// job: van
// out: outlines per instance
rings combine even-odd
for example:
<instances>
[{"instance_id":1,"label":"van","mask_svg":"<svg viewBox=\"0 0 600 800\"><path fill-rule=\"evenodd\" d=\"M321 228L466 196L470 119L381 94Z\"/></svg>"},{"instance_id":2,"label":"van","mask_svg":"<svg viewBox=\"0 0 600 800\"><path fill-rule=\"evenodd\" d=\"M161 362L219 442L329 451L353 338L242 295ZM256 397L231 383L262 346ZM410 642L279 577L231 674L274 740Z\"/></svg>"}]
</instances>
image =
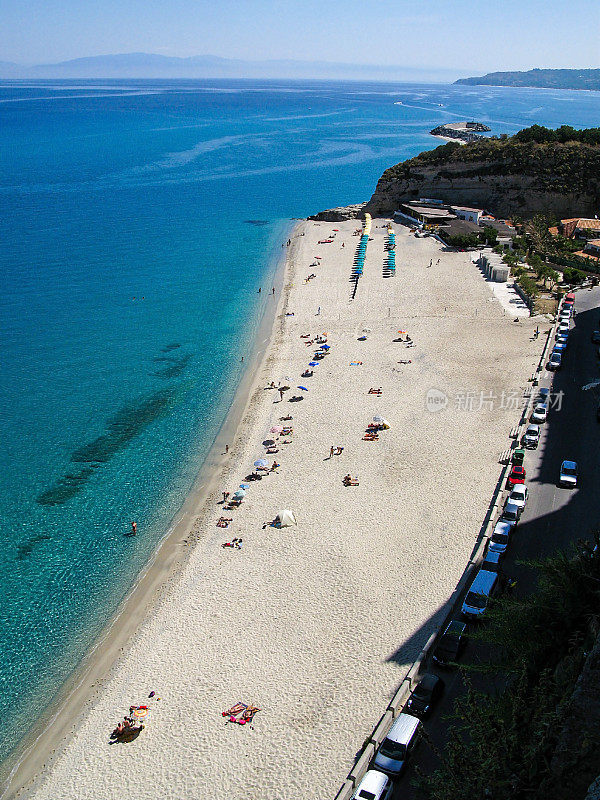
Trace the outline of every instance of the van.
<instances>
[{"instance_id":1,"label":"van","mask_svg":"<svg viewBox=\"0 0 600 800\"><path fill-rule=\"evenodd\" d=\"M490 598L496 590L498 579L497 573L481 569L476 576L469 589L462 606L462 612L466 617L473 618L481 617L485 613Z\"/></svg>"},{"instance_id":2,"label":"van","mask_svg":"<svg viewBox=\"0 0 600 800\"><path fill-rule=\"evenodd\" d=\"M396 776L401 773L406 763L417 744L420 737L421 722L418 718L403 712L398 716L380 747L373 762L375 768L391 776Z\"/></svg>"}]
</instances>

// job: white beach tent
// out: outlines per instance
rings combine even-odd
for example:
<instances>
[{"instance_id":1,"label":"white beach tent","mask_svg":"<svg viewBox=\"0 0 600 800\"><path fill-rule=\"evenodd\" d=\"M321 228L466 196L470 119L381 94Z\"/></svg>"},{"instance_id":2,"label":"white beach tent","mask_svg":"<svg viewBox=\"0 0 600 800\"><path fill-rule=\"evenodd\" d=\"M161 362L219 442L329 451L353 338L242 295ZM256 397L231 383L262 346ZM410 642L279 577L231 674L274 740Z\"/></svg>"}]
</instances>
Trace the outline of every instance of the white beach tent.
<instances>
[{"instance_id":1,"label":"white beach tent","mask_svg":"<svg viewBox=\"0 0 600 800\"><path fill-rule=\"evenodd\" d=\"M288 527L294 525L298 525L293 511L289 510L282 510L278 512L276 519L278 522L280 527Z\"/></svg>"}]
</instances>

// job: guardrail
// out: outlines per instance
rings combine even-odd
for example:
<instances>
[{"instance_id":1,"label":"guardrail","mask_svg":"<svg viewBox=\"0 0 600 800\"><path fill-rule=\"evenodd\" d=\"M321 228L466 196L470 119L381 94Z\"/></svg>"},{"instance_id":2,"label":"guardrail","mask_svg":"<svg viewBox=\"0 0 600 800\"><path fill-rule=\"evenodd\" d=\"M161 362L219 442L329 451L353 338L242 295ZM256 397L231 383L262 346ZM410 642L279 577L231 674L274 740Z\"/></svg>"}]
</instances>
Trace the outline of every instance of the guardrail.
<instances>
[{"instance_id":1,"label":"guardrail","mask_svg":"<svg viewBox=\"0 0 600 800\"><path fill-rule=\"evenodd\" d=\"M364 776L377 749L387 734L394 720L402 710L414 687L419 681L422 669L436 640L452 618L459 600L467 585L474 576L482 561L498 511L501 506L508 473L511 465L510 460L501 471L484 519L479 541L459 581L445 605L445 614L442 621L431 635L408 671L366 743L343 784L333 800L351 800L353 793ZM518 425L510 432L517 434L514 438L517 444L524 426L529 419L536 395L536 391L531 391L524 407ZM542 371L557 324L557 318L549 330L536 370L538 374Z\"/></svg>"}]
</instances>

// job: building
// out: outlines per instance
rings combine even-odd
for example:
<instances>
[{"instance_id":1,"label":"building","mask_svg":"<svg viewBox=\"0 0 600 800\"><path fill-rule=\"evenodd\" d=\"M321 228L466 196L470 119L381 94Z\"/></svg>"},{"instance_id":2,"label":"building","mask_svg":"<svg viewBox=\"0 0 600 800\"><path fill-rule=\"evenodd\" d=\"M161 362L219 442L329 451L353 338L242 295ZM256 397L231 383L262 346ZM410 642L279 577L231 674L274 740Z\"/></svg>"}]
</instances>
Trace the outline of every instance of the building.
<instances>
[{"instance_id":1,"label":"building","mask_svg":"<svg viewBox=\"0 0 600 800\"><path fill-rule=\"evenodd\" d=\"M407 220L419 226L437 226L452 219L456 219L456 215L452 213L448 207L437 203L430 204L418 202L407 202L401 204L399 209L394 214L394 219L399 222Z\"/></svg>"},{"instance_id":2,"label":"building","mask_svg":"<svg viewBox=\"0 0 600 800\"><path fill-rule=\"evenodd\" d=\"M510 269L508 265L504 263L501 256L493 252L493 250L486 248L481 252L477 262L478 266L482 269L489 280L496 282L507 282L510 276Z\"/></svg>"},{"instance_id":3,"label":"building","mask_svg":"<svg viewBox=\"0 0 600 800\"><path fill-rule=\"evenodd\" d=\"M451 206L451 211L459 218L480 225L480 220L484 213L482 209L458 206Z\"/></svg>"},{"instance_id":4,"label":"building","mask_svg":"<svg viewBox=\"0 0 600 800\"><path fill-rule=\"evenodd\" d=\"M583 252L587 255L595 257L600 258L600 239L593 239L588 241Z\"/></svg>"},{"instance_id":5,"label":"building","mask_svg":"<svg viewBox=\"0 0 600 800\"><path fill-rule=\"evenodd\" d=\"M585 237L587 231L600 232L600 220L596 218L570 218L559 221L558 229L560 234L566 238Z\"/></svg>"}]
</instances>

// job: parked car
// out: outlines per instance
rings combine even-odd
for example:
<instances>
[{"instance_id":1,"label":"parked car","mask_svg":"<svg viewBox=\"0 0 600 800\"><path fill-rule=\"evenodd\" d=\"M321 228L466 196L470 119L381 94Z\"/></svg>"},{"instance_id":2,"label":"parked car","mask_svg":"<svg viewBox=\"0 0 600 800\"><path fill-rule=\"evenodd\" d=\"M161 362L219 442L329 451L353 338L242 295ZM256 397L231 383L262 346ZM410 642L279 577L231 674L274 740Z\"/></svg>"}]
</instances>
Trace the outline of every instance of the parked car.
<instances>
[{"instance_id":1,"label":"parked car","mask_svg":"<svg viewBox=\"0 0 600 800\"><path fill-rule=\"evenodd\" d=\"M390 778L383 773L377 770L372 769L367 771L365 775L352 796L352 800L388 800L392 794L393 788L393 784Z\"/></svg>"},{"instance_id":2,"label":"parked car","mask_svg":"<svg viewBox=\"0 0 600 800\"><path fill-rule=\"evenodd\" d=\"M498 573L500 570L500 561L502 557L503 553L495 551L488 549L482 562L482 569L490 572L494 572Z\"/></svg>"},{"instance_id":3,"label":"parked car","mask_svg":"<svg viewBox=\"0 0 600 800\"><path fill-rule=\"evenodd\" d=\"M537 398L536 399L536 403L541 403L548 404L550 396L550 388L543 387L538 390Z\"/></svg>"},{"instance_id":4,"label":"parked car","mask_svg":"<svg viewBox=\"0 0 600 800\"><path fill-rule=\"evenodd\" d=\"M513 450L511 457L511 464L517 466L522 466L524 460L525 454L525 450L521 448L516 448L518 449Z\"/></svg>"},{"instance_id":5,"label":"parked car","mask_svg":"<svg viewBox=\"0 0 600 800\"><path fill-rule=\"evenodd\" d=\"M562 354L553 350L550 356L549 360L547 364L547 369L553 371L560 369L562 362Z\"/></svg>"},{"instance_id":6,"label":"parked car","mask_svg":"<svg viewBox=\"0 0 600 800\"><path fill-rule=\"evenodd\" d=\"M543 403L540 403L535 406L533 410L530 418L531 422L536 423L542 423L546 421L547 417L548 409L547 405Z\"/></svg>"},{"instance_id":7,"label":"parked car","mask_svg":"<svg viewBox=\"0 0 600 800\"><path fill-rule=\"evenodd\" d=\"M536 449L539 443L540 435L541 431L539 425L535 424L530 424L527 428L522 438L522 442L525 447L529 449Z\"/></svg>"},{"instance_id":8,"label":"parked car","mask_svg":"<svg viewBox=\"0 0 600 800\"><path fill-rule=\"evenodd\" d=\"M555 348L559 345L564 345L566 349L567 345L568 347L569 334L567 333L561 333L560 335L555 338Z\"/></svg>"},{"instance_id":9,"label":"parked car","mask_svg":"<svg viewBox=\"0 0 600 800\"><path fill-rule=\"evenodd\" d=\"M419 683L412 693L408 701L406 708L410 713L420 717L424 717L428 715L443 693L445 685L442 679L438 676L432 673L426 673L421 679Z\"/></svg>"},{"instance_id":10,"label":"parked car","mask_svg":"<svg viewBox=\"0 0 600 800\"><path fill-rule=\"evenodd\" d=\"M575 488L577 485L578 471L576 462L566 460L561 463L559 481L559 485L568 488Z\"/></svg>"},{"instance_id":11,"label":"parked car","mask_svg":"<svg viewBox=\"0 0 600 800\"><path fill-rule=\"evenodd\" d=\"M510 536L513 526L507 522L500 520L495 525L490 541L488 552L498 553L502 556L506 551L510 540Z\"/></svg>"},{"instance_id":12,"label":"parked car","mask_svg":"<svg viewBox=\"0 0 600 800\"><path fill-rule=\"evenodd\" d=\"M592 343L599 344L600 344L600 330L594 330L591 336L591 339Z\"/></svg>"},{"instance_id":13,"label":"parked car","mask_svg":"<svg viewBox=\"0 0 600 800\"><path fill-rule=\"evenodd\" d=\"M394 722L376 754L373 762L374 767L391 776L398 776L404 768L408 759L419 741L422 723L418 718L406 713L402 712Z\"/></svg>"},{"instance_id":14,"label":"parked car","mask_svg":"<svg viewBox=\"0 0 600 800\"><path fill-rule=\"evenodd\" d=\"M511 503L523 509L524 509L527 502L528 496L528 489L524 483L515 486L512 490L507 500L507 503Z\"/></svg>"},{"instance_id":15,"label":"parked car","mask_svg":"<svg viewBox=\"0 0 600 800\"><path fill-rule=\"evenodd\" d=\"M569 325L568 323L560 323L557 328L555 335L555 338L558 338L559 336L568 335L570 330Z\"/></svg>"},{"instance_id":16,"label":"parked car","mask_svg":"<svg viewBox=\"0 0 600 800\"><path fill-rule=\"evenodd\" d=\"M452 662L456 661L464 646L464 641L463 636L466 629L466 623L459 620L452 620L449 624L435 647L432 657L434 661L443 666L447 666Z\"/></svg>"},{"instance_id":17,"label":"parked car","mask_svg":"<svg viewBox=\"0 0 600 800\"><path fill-rule=\"evenodd\" d=\"M526 471L524 467L515 465L512 468L508 476L506 484L506 489L512 489L515 485L524 483L526 476Z\"/></svg>"},{"instance_id":18,"label":"parked car","mask_svg":"<svg viewBox=\"0 0 600 800\"><path fill-rule=\"evenodd\" d=\"M566 350L567 344L566 346L566 342L557 340L553 349L553 353L558 353L562 356Z\"/></svg>"},{"instance_id":19,"label":"parked car","mask_svg":"<svg viewBox=\"0 0 600 800\"><path fill-rule=\"evenodd\" d=\"M513 527L517 525L519 521L523 508L523 507L511 502L507 499L500 518L500 521L508 523Z\"/></svg>"}]
</instances>

